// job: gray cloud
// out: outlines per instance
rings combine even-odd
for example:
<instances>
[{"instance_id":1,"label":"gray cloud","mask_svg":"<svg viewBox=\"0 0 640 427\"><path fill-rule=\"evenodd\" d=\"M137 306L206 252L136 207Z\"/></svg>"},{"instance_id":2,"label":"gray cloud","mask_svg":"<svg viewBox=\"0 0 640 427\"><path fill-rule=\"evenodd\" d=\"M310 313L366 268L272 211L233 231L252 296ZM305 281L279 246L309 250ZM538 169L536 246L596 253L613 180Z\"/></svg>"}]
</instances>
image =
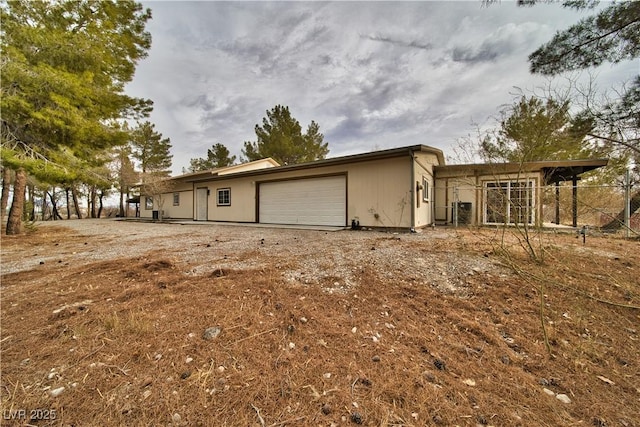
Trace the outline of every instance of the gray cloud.
<instances>
[{"instance_id":1,"label":"gray cloud","mask_svg":"<svg viewBox=\"0 0 640 427\"><path fill-rule=\"evenodd\" d=\"M456 47L452 50L451 57L454 62L467 62L472 63L479 62L492 61L502 55L506 55L507 53L491 49L491 47L482 45L478 50L470 47Z\"/></svg>"},{"instance_id":2,"label":"gray cloud","mask_svg":"<svg viewBox=\"0 0 640 427\"><path fill-rule=\"evenodd\" d=\"M367 39L373 41L391 44L391 45L409 48L414 48L426 50L430 50L433 49L433 45L430 43L425 43L414 40L409 41L405 40L395 39L390 37L375 35L370 35L366 36L361 34L361 38Z\"/></svg>"},{"instance_id":3,"label":"gray cloud","mask_svg":"<svg viewBox=\"0 0 640 427\"><path fill-rule=\"evenodd\" d=\"M539 34L541 28L540 24L528 23L517 25L511 23L500 27L495 31L487 35L480 45L474 46L470 44L463 46L455 46L451 51L451 56L454 62L465 62L474 63L479 62L494 61L500 57L505 57L516 54L520 52L524 54L530 51L539 44L538 40L542 40Z\"/></svg>"},{"instance_id":4,"label":"gray cloud","mask_svg":"<svg viewBox=\"0 0 640 427\"><path fill-rule=\"evenodd\" d=\"M557 31L577 21L578 14L555 5L523 9L507 4L483 8L472 2L149 2L154 17L148 28L154 38L149 57L139 64L134 81L126 87L129 95L153 99L155 106L151 119L161 133L173 141L174 173L189 165L189 158L204 156L213 142L224 143L233 154L240 155L243 141L255 139L254 127L275 104L286 104L304 127L313 119L319 124L333 156L419 143L434 145L445 150L472 129L471 120L482 121L493 114L500 105L511 101L510 89L514 86L533 88L542 81L528 72L527 55ZM616 71L607 68L602 74ZM634 73L630 66L625 73Z\"/></svg>"}]
</instances>

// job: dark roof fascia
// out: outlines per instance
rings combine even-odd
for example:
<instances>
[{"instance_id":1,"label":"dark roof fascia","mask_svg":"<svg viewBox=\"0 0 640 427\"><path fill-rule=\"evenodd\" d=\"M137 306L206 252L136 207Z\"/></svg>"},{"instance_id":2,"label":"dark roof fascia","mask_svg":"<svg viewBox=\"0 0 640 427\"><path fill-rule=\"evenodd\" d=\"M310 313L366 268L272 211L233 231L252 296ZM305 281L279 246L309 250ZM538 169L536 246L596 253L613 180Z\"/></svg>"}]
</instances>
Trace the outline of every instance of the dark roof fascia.
<instances>
[{"instance_id":1,"label":"dark roof fascia","mask_svg":"<svg viewBox=\"0 0 640 427\"><path fill-rule=\"evenodd\" d=\"M588 171L608 165L608 159L582 159L578 160L539 161L518 163L489 163L467 164L436 166L435 172L447 173L456 172L462 173L466 172L465 176L472 176L490 173L494 174L501 173L544 172L546 176L550 173L558 174L566 172L576 176Z\"/></svg>"},{"instance_id":2,"label":"dark roof fascia","mask_svg":"<svg viewBox=\"0 0 640 427\"><path fill-rule=\"evenodd\" d=\"M190 173L180 175L170 178L171 180L176 181L191 182L200 178L208 178L213 177L218 175L218 172L225 168L218 168L209 170Z\"/></svg>"},{"instance_id":3,"label":"dark roof fascia","mask_svg":"<svg viewBox=\"0 0 640 427\"><path fill-rule=\"evenodd\" d=\"M554 183L558 183L575 179L579 179L579 176L585 173L607 165L608 163L608 159L596 159L590 162L584 162L568 165L561 166L549 165L543 168L545 184Z\"/></svg>"},{"instance_id":4,"label":"dark roof fascia","mask_svg":"<svg viewBox=\"0 0 640 427\"><path fill-rule=\"evenodd\" d=\"M213 181L241 177L265 175L286 172L318 168L322 167L339 165L406 156L418 152L430 153L436 155L440 163L444 165L444 156L442 151L436 148L424 145L411 146L351 155L314 161L300 164L279 166L275 167L221 175L217 176L208 176L200 178L189 179L183 180L186 182L196 182ZM177 177L174 179L179 179L182 177Z\"/></svg>"}]
</instances>

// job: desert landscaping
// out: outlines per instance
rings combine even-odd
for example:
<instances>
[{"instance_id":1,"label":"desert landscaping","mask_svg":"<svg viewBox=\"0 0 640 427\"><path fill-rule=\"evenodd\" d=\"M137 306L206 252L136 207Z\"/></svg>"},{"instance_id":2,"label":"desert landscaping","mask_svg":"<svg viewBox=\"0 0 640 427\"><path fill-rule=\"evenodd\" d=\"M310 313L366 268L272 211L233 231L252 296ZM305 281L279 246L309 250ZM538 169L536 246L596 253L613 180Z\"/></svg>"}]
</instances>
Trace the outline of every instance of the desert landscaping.
<instances>
[{"instance_id":1,"label":"desert landscaping","mask_svg":"<svg viewBox=\"0 0 640 427\"><path fill-rule=\"evenodd\" d=\"M205 223L176 224L110 220L40 222L23 235L2 237L1 316L1 387L2 425L73 426L308 426L640 426L640 254L638 242L611 235L589 235L584 243L572 233L530 231L528 239L538 259L526 255L524 236L514 229L430 227L415 234L372 231L293 229Z\"/></svg>"}]
</instances>

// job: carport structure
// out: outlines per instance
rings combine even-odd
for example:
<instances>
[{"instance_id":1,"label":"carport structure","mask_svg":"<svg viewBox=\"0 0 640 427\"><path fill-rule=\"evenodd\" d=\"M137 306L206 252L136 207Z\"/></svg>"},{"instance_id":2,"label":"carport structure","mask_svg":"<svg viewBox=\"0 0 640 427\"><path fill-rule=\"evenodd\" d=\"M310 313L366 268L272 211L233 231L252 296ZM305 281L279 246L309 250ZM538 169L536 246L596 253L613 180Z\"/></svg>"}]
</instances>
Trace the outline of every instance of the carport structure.
<instances>
[{"instance_id":1,"label":"carport structure","mask_svg":"<svg viewBox=\"0 0 640 427\"><path fill-rule=\"evenodd\" d=\"M560 189L561 183L567 182L571 182L572 186L572 227L578 227L578 182L583 174L596 169L608 165L608 159L594 159L592 160L556 161L541 162L544 180L544 185L555 185L555 224L560 225Z\"/></svg>"},{"instance_id":2,"label":"carport structure","mask_svg":"<svg viewBox=\"0 0 640 427\"><path fill-rule=\"evenodd\" d=\"M436 178L435 199L435 218L438 223L458 223L460 218L464 218L463 223L473 225L528 224L542 226L543 210L542 189L555 184L555 223L560 225L560 188L563 183L572 183L572 225L577 228L578 216L578 183L585 173L607 165L608 159L585 159L580 160L542 161L515 163L490 163L437 166L434 171Z\"/></svg>"}]
</instances>

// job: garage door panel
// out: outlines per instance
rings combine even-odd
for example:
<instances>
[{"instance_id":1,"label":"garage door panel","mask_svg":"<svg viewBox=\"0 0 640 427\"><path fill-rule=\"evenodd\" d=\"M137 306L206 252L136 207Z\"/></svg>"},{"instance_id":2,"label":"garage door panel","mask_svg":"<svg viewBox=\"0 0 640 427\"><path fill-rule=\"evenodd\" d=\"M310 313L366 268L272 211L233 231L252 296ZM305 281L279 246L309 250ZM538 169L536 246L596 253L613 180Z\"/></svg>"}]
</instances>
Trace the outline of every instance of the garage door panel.
<instances>
[{"instance_id":1,"label":"garage door panel","mask_svg":"<svg viewBox=\"0 0 640 427\"><path fill-rule=\"evenodd\" d=\"M259 219L260 223L319 225L345 226L346 216L346 179L343 175L334 177L310 178L269 183L261 183L259 191Z\"/></svg>"}]
</instances>

